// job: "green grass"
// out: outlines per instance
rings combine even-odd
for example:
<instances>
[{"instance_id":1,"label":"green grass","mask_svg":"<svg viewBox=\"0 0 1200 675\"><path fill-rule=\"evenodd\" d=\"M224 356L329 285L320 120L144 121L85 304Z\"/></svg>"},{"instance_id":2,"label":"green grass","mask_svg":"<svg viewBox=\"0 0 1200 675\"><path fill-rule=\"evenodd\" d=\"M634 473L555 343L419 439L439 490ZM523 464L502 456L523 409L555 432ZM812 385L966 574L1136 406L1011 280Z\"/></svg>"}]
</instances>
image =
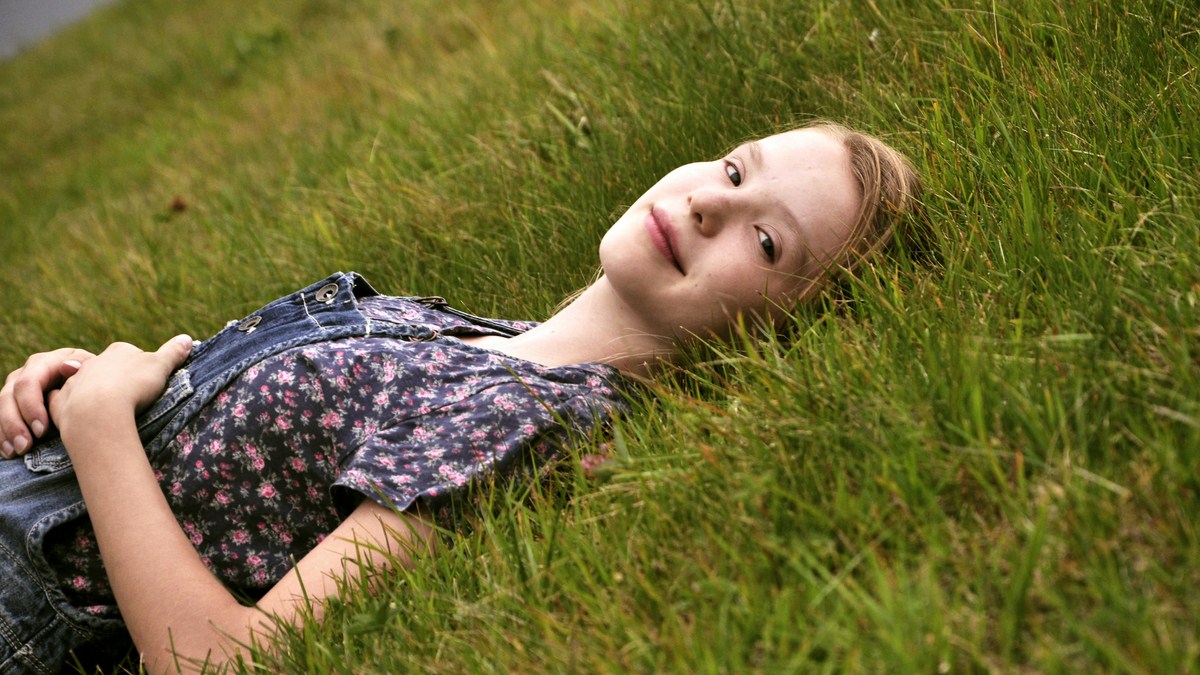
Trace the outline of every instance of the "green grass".
<instances>
[{"instance_id":1,"label":"green grass","mask_svg":"<svg viewBox=\"0 0 1200 675\"><path fill-rule=\"evenodd\" d=\"M552 485L503 490L460 541L374 597L358 592L324 625L287 638L290 654L274 668L318 672L586 672L1033 671L1196 672L1200 657L1200 174L1200 21L1189 2L914 2L656 1L169 2L121 2L0 67L0 369L17 367L27 352L68 343L97 349L115 338L152 346L183 329L201 337L265 301L336 269L358 269L390 293L442 294L479 313L540 317L592 274L598 237L624 205L666 170L808 116L832 117L877 132L912 154L930 186L927 203L943 264L924 271L902 256L866 274L842 302L800 309L796 337L714 349L694 369L674 375L615 430L612 462L591 478L573 460Z\"/></svg>"}]
</instances>

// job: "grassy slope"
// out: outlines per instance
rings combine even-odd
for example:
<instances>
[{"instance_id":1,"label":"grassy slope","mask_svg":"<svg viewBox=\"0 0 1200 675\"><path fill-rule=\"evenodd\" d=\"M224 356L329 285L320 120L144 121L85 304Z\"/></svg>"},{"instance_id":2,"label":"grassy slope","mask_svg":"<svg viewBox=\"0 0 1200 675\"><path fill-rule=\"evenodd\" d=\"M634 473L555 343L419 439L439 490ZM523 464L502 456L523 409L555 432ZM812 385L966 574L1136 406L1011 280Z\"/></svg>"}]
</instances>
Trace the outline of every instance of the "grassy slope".
<instances>
[{"instance_id":1,"label":"grassy slope","mask_svg":"<svg viewBox=\"0 0 1200 675\"><path fill-rule=\"evenodd\" d=\"M834 116L880 132L914 154L927 177L945 267L930 275L901 260L859 284L847 309L800 312L801 331L790 346L758 342L678 377L618 430L615 462L593 480L568 470L573 497L506 494L461 544L397 583L394 595L355 599L325 626L295 637L288 668L346 672L405 670L859 670L1011 669L1188 672L1200 657L1200 544L1195 523L1200 455L1198 190L1200 26L1183 2L968 3L596 2L221 3L125 2L0 68L0 365L11 369L26 351L65 342L97 348L118 337L150 346L181 329L202 335L270 298L335 268L360 269L388 291L448 294L477 311L539 316L590 274L596 240L615 210L665 170L802 115Z\"/></svg>"}]
</instances>

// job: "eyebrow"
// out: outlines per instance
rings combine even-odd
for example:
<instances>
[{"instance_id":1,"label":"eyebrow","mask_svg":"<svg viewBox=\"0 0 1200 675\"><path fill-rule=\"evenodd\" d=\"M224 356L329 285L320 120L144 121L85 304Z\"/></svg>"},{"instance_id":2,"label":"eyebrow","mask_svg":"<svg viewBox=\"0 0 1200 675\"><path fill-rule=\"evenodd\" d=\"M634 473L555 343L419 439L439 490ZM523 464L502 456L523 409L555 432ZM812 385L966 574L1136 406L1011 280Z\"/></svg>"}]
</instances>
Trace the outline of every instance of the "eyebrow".
<instances>
[{"instance_id":1,"label":"eyebrow","mask_svg":"<svg viewBox=\"0 0 1200 675\"><path fill-rule=\"evenodd\" d=\"M756 167L761 168L763 161L761 146L757 141L752 141L746 144L747 151Z\"/></svg>"}]
</instances>

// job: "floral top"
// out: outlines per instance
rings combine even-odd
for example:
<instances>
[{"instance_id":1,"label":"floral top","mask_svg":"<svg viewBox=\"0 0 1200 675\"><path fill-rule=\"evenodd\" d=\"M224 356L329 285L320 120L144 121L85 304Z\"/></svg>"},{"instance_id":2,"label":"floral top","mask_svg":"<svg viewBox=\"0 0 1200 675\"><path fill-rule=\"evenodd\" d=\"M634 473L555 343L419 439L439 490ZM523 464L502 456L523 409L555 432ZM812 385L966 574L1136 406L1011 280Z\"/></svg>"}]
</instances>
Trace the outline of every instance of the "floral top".
<instances>
[{"instance_id":1,"label":"floral top","mask_svg":"<svg viewBox=\"0 0 1200 675\"><path fill-rule=\"evenodd\" d=\"M453 336L498 333L484 325L401 298L379 296L362 299L361 310L372 320L426 324L439 332L439 338L425 342L383 337L348 338L291 348L251 366L210 402L151 462L176 518L210 570L234 592L255 598L265 592L366 497L402 510L419 498L437 511L475 478L507 470L532 453L552 455L572 432L585 432L624 406L621 377L614 368L596 363L550 368L464 343ZM116 608L87 516L51 531L45 547L60 584L73 603L101 615L116 615ZM521 331L530 325L489 320Z\"/></svg>"}]
</instances>

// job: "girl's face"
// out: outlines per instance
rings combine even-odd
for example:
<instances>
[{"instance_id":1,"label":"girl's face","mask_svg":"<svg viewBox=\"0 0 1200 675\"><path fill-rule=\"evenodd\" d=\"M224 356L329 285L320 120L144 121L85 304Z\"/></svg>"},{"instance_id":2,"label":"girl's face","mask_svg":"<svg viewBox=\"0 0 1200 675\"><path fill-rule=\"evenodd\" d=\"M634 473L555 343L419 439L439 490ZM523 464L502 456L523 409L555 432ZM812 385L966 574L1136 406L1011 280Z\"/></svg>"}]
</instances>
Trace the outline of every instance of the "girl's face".
<instances>
[{"instance_id":1,"label":"girl's face","mask_svg":"<svg viewBox=\"0 0 1200 675\"><path fill-rule=\"evenodd\" d=\"M636 201L603 237L599 253L605 277L642 327L658 335L684 339L693 335L723 337L740 314L774 317L814 282L848 236L859 205L859 189L851 171L848 152L842 143L815 129L790 131L740 146L722 159L685 165L667 174Z\"/></svg>"}]
</instances>

